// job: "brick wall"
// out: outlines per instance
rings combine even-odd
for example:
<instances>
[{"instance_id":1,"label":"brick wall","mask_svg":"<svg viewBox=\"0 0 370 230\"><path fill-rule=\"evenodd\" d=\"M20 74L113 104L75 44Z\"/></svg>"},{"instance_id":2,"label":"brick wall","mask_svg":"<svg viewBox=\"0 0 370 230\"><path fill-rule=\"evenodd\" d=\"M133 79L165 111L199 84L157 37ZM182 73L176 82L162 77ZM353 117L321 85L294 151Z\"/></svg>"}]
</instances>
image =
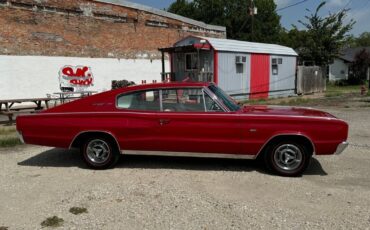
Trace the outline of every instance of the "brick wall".
<instances>
[{"instance_id":1,"label":"brick wall","mask_svg":"<svg viewBox=\"0 0 370 230\"><path fill-rule=\"evenodd\" d=\"M97 57L136 58L150 58L154 59L159 57L158 48L170 46L178 40L191 34L195 35L225 38L225 32L207 30L173 19L130 8L87 0L0 0L0 55L31 55L54 56Z\"/></svg>"}]
</instances>

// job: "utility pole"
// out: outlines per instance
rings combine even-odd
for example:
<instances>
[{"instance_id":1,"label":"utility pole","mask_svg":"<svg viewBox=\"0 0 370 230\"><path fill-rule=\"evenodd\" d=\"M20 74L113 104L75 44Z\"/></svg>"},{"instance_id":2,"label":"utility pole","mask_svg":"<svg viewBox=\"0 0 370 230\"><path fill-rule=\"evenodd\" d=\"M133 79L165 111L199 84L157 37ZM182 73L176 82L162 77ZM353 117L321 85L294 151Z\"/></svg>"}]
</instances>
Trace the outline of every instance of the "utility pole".
<instances>
[{"instance_id":1,"label":"utility pole","mask_svg":"<svg viewBox=\"0 0 370 230\"><path fill-rule=\"evenodd\" d=\"M254 0L250 0L249 15L250 13L251 19L251 40L254 41L254 15L258 14L257 13L257 9L254 4Z\"/></svg>"}]
</instances>

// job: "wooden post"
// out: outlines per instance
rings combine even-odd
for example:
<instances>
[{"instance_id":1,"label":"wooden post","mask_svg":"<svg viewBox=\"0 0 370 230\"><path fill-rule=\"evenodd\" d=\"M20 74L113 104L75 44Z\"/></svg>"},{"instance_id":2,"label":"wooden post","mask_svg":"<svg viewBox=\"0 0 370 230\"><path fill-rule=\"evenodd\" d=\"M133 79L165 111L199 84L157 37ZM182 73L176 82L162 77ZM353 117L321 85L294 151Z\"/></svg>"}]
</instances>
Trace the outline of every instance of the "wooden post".
<instances>
[{"instance_id":1,"label":"wooden post","mask_svg":"<svg viewBox=\"0 0 370 230\"><path fill-rule=\"evenodd\" d=\"M162 81L165 81L165 64L164 51L161 51L162 57Z\"/></svg>"},{"instance_id":2,"label":"wooden post","mask_svg":"<svg viewBox=\"0 0 370 230\"><path fill-rule=\"evenodd\" d=\"M201 72L200 65L200 50L201 49L197 48L197 78L196 80L197 82L200 81L200 70Z\"/></svg>"}]
</instances>

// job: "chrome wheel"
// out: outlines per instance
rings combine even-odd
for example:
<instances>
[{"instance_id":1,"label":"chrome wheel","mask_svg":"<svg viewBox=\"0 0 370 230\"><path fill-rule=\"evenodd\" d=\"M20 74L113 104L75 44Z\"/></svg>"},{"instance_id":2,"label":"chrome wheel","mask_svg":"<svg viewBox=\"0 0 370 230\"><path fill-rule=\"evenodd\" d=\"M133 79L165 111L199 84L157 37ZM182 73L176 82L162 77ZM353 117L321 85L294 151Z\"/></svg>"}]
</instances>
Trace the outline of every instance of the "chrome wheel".
<instances>
[{"instance_id":1,"label":"chrome wheel","mask_svg":"<svg viewBox=\"0 0 370 230\"><path fill-rule=\"evenodd\" d=\"M108 143L102 140L98 139L93 139L87 144L86 153L87 156L90 161L94 163L101 164L106 162L109 158L111 154L111 150Z\"/></svg>"},{"instance_id":2,"label":"chrome wheel","mask_svg":"<svg viewBox=\"0 0 370 230\"><path fill-rule=\"evenodd\" d=\"M300 167L302 163L303 154L300 148L295 145L291 144L284 144L277 147L273 154L274 154L274 161L278 167L282 169L287 171L291 171L296 169Z\"/></svg>"}]
</instances>

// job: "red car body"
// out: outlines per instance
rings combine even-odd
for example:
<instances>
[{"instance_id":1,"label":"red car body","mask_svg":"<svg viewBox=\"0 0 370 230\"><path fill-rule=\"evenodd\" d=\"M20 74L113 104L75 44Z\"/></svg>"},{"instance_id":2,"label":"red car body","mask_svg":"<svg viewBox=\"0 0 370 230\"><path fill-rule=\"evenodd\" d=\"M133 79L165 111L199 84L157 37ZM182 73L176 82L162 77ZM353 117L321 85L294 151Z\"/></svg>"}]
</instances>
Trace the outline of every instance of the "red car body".
<instances>
[{"instance_id":1,"label":"red car body","mask_svg":"<svg viewBox=\"0 0 370 230\"><path fill-rule=\"evenodd\" d=\"M17 117L17 129L25 143L37 145L66 148L81 147L77 140L81 136L89 133L109 135L116 143L118 148L123 154L141 150L143 154L180 155L203 156L241 158L255 159L271 141L277 138L290 137L299 138L306 142L312 153L318 155L329 155L341 152L345 148L348 132L348 127L347 123L326 112L304 108L264 106L245 106L233 111L228 110L213 112L202 111L192 112L136 110L117 108L117 96L146 90L195 89L206 89L214 84L210 83L161 83L127 87L95 95L52 108L37 114L21 116ZM212 94L213 99L217 102L220 98Z\"/></svg>"}]
</instances>

